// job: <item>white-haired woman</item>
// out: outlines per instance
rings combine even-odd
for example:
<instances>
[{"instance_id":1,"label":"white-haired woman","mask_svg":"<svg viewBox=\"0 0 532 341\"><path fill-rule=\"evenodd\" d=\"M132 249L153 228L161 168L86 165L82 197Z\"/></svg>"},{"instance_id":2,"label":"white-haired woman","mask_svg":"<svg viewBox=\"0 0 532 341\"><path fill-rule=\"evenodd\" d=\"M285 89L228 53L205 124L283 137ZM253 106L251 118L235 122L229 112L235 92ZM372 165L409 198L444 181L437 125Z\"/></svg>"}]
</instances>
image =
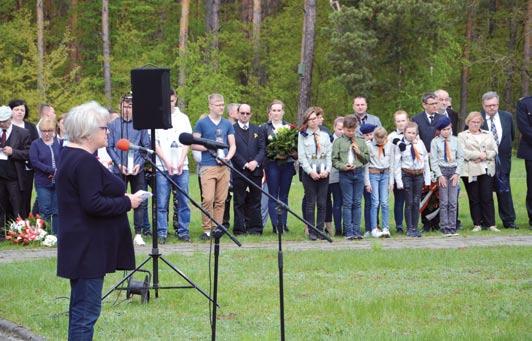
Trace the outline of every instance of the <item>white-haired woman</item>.
<instances>
[{"instance_id":1,"label":"white-haired woman","mask_svg":"<svg viewBox=\"0 0 532 341\"><path fill-rule=\"evenodd\" d=\"M130 209L138 207L141 202L140 194L127 194L124 182L106 169L97 159L95 154L99 147L107 147L107 141L109 114L107 110L95 102L89 102L82 105L72 108L65 120L64 127L69 140L69 145L63 149L62 160L56 175L59 218L62 224L58 234L58 251L57 272L58 276L70 279L71 291L69 313L68 340L92 340L95 325L101 310L101 293L105 274L124 269L133 269L135 264L132 240L127 214Z\"/></svg>"}]
</instances>

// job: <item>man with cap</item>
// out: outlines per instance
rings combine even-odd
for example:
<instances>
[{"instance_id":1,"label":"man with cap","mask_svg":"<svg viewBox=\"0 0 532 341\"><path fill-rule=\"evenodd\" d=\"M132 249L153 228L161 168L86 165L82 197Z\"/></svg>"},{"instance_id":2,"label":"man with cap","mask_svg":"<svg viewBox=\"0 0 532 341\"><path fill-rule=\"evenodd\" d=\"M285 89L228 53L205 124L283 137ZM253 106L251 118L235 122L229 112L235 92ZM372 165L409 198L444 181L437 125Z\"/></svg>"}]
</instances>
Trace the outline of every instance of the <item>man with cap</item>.
<instances>
[{"instance_id":1,"label":"man with cap","mask_svg":"<svg viewBox=\"0 0 532 341\"><path fill-rule=\"evenodd\" d=\"M8 221L12 220L21 214L22 203L21 192L26 184L24 182L25 162L29 160L29 151L31 143L30 134L28 130L19 127L12 124L11 120L12 116L12 110L7 106L1 106L0 109L0 204L0 230L4 227ZM0 232L0 236L3 237L4 233Z\"/></svg>"},{"instance_id":2,"label":"man with cap","mask_svg":"<svg viewBox=\"0 0 532 341\"><path fill-rule=\"evenodd\" d=\"M518 100L516 114L517 126L521 134L521 137L517 153L517 157L525 160L526 178L527 185L526 206L529 222L529 228L532 229L532 96L528 96Z\"/></svg>"}]
</instances>

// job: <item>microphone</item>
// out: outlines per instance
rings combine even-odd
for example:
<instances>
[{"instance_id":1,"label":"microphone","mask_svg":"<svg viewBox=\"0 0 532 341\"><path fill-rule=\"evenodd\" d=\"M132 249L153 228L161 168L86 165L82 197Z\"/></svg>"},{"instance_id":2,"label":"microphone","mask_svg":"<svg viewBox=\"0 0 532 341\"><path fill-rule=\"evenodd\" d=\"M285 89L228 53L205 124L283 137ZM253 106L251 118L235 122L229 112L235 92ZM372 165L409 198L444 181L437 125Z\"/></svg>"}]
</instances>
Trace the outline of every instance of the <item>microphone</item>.
<instances>
[{"instance_id":1,"label":"microphone","mask_svg":"<svg viewBox=\"0 0 532 341\"><path fill-rule=\"evenodd\" d=\"M130 143L130 141L126 139L119 139L116 144L116 148L122 151L134 150L138 150L149 154L153 154L154 152L153 150L140 146Z\"/></svg>"},{"instance_id":2,"label":"microphone","mask_svg":"<svg viewBox=\"0 0 532 341\"><path fill-rule=\"evenodd\" d=\"M393 144L398 146L400 150L400 151L404 151L406 149L406 145L402 139L398 138L394 138L392 142Z\"/></svg>"},{"instance_id":3,"label":"microphone","mask_svg":"<svg viewBox=\"0 0 532 341\"><path fill-rule=\"evenodd\" d=\"M194 137L192 134L188 133L181 133L179 137L179 141L184 145L190 145L195 144L204 146L205 148L213 150L229 148L228 144L221 143L213 140L201 138Z\"/></svg>"}]
</instances>

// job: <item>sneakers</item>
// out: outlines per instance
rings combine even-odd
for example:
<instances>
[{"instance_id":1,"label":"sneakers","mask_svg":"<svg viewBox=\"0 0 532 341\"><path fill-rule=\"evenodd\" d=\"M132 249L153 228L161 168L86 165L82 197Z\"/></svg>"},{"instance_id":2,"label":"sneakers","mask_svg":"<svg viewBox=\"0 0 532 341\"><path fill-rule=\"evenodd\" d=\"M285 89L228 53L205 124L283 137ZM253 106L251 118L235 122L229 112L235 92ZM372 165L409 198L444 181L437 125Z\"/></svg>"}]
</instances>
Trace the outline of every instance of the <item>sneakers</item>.
<instances>
[{"instance_id":1,"label":"sneakers","mask_svg":"<svg viewBox=\"0 0 532 341\"><path fill-rule=\"evenodd\" d=\"M372 229L371 234L372 237L376 238L380 238L382 236L382 232L380 231L376 228L374 229Z\"/></svg>"},{"instance_id":2,"label":"sneakers","mask_svg":"<svg viewBox=\"0 0 532 341\"><path fill-rule=\"evenodd\" d=\"M142 246L146 245L143 239L141 234L136 234L133 241L135 246Z\"/></svg>"},{"instance_id":3,"label":"sneakers","mask_svg":"<svg viewBox=\"0 0 532 341\"><path fill-rule=\"evenodd\" d=\"M318 240L317 239L317 237L314 233L310 233L309 236L309 240L314 241Z\"/></svg>"},{"instance_id":4,"label":"sneakers","mask_svg":"<svg viewBox=\"0 0 532 341\"><path fill-rule=\"evenodd\" d=\"M381 234L383 236L381 237L390 238L391 236L390 232L388 228L384 228Z\"/></svg>"},{"instance_id":5,"label":"sneakers","mask_svg":"<svg viewBox=\"0 0 532 341\"><path fill-rule=\"evenodd\" d=\"M500 232L500 231L494 224L492 227L491 225L488 229L493 232Z\"/></svg>"},{"instance_id":6,"label":"sneakers","mask_svg":"<svg viewBox=\"0 0 532 341\"><path fill-rule=\"evenodd\" d=\"M396 227L396 230L397 234L403 234L404 232L403 228L401 227Z\"/></svg>"},{"instance_id":7,"label":"sneakers","mask_svg":"<svg viewBox=\"0 0 532 341\"><path fill-rule=\"evenodd\" d=\"M185 242L191 242L191 239L189 235L184 235L182 236L178 236L178 240Z\"/></svg>"},{"instance_id":8,"label":"sneakers","mask_svg":"<svg viewBox=\"0 0 532 341\"><path fill-rule=\"evenodd\" d=\"M482 229L480 225L476 225L476 227L475 225L472 231L475 232L480 232Z\"/></svg>"},{"instance_id":9,"label":"sneakers","mask_svg":"<svg viewBox=\"0 0 532 341\"><path fill-rule=\"evenodd\" d=\"M200 237L200 239L205 241L206 240L210 240L210 235L206 232L204 232Z\"/></svg>"},{"instance_id":10,"label":"sneakers","mask_svg":"<svg viewBox=\"0 0 532 341\"><path fill-rule=\"evenodd\" d=\"M410 229L408 230L407 231L407 236L410 237L418 238L422 237L421 231L420 233L417 229Z\"/></svg>"},{"instance_id":11,"label":"sneakers","mask_svg":"<svg viewBox=\"0 0 532 341\"><path fill-rule=\"evenodd\" d=\"M372 233L368 231L366 231L363 237L366 238L367 238L371 237Z\"/></svg>"}]
</instances>

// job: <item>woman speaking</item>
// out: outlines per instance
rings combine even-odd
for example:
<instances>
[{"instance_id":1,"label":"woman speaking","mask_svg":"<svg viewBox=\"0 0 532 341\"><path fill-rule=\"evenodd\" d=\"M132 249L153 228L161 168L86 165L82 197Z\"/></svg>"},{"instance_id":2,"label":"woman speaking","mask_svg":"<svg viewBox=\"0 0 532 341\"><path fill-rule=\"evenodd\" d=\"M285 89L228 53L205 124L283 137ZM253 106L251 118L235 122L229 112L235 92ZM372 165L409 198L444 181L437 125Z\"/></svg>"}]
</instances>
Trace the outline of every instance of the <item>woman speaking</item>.
<instances>
[{"instance_id":1,"label":"woman speaking","mask_svg":"<svg viewBox=\"0 0 532 341\"><path fill-rule=\"evenodd\" d=\"M69 141L69 145L63 149L62 160L56 175L59 219L62 223L58 235L58 249L57 272L58 276L70 279L71 291L69 313L68 340L92 340L95 325L101 310L101 294L105 274L120 270L133 269L135 264L132 240L127 213L130 209L138 207L141 202L140 195L127 194L124 182L110 172L97 160L95 153L99 148L107 146L109 112L94 101L72 108L64 122L65 133Z\"/></svg>"}]
</instances>

